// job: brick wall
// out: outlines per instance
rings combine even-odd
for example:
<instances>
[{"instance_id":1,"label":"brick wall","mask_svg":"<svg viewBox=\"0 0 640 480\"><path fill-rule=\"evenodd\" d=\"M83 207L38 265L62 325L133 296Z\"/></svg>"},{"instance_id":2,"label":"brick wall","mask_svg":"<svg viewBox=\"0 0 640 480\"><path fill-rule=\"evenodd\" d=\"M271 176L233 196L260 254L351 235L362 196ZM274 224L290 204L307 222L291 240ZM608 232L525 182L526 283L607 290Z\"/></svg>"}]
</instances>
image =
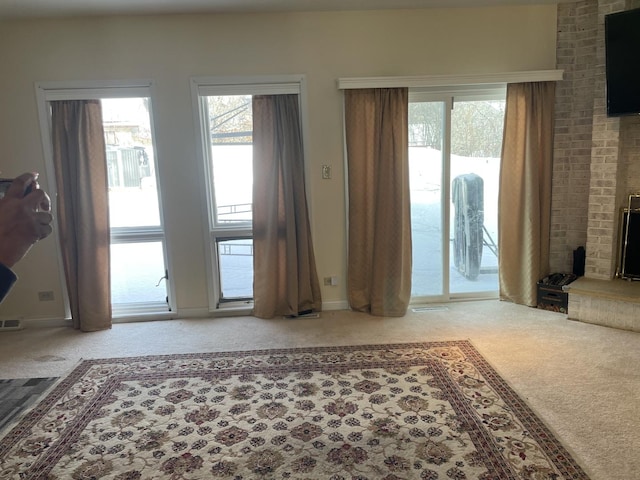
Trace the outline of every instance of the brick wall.
<instances>
[{"instance_id":1,"label":"brick wall","mask_svg":"<svg viewBox=\"0 0 640 480\"><path fill-rule=\"evenodd\" d=\"M621 177L625 182L624 187L619 189L622 195L622 201L626 203L628 199L628 194L640 194L640 115L631 117L625 117L621 119L621 141L622 147L621 152L621 156L624 168Z\"/></svg>"},{"instance_id":2,"label":"brick wall","mask_svg":"<svg viewBox=\"0 0 640 480\"><path fill-rule=\"evenodd\" d=\"M640 7L640 0L586 0L572 3L559 3L558 8L557 53L557 68L565 71L564 80L557 84L551 229L550 264L552 271L568 272L572 270L573 250L579 246L585 246L587 253L585 276L600 279L611 279L615 274L617 251L619 210L631 192L640 192L640 122L637 117L607 118L605 107L605 69L604 14Z\"/></svg>"}]
</instances>

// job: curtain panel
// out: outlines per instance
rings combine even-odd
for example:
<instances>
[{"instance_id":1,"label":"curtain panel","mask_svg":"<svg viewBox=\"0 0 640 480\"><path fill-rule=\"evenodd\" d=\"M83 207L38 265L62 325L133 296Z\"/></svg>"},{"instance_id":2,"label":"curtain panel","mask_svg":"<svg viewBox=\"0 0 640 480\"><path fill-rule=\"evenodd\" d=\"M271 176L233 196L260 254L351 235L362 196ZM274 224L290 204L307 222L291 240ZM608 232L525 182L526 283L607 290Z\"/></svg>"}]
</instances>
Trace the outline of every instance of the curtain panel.
<instances>
[{"instance_id":1,"label":"curtain panel","mask_svg":"<svg viewBox=\"0 0 640 480\"><path fill-rule=\"evenodd\" d=\"M292 94L260 95L253 97L253 231L254 253L254 315L263 318L271 318L277 316L292 316L321 310L321 293L317 274L305 191L304 162L298 95Z\"/></svg>"},{"instance_id":2,"label":"curtain panel","mask_svg":"<svg viewBox=\"0 0 640 480\"><path fill-rule=\"evenodd\" d=\"M401 316L406 313L411 294L412 245L410 217L408 150L408 88L392 88L388 89L351 89L345 91L345 129L348 167L349 224L348 233L348 297L351 309L382 316Z\"/></svg>"},{"instance_id":3,"label":"curtain panel","mask_svg":"<svg viewBox=\"0 0 640 480\"><path fill-rule=\"evenodd\" d=\"M499 269L500 299L531 306L537 305L536 282L549 273L549 257L554 104L555 82L538 82L534 83L508 84L507 92L505 119L500 178L499 207Z\"/></svg>"},{"instance_id":4,"label":"curtain panel","mask_svg":"<svg viewBox=\"0 0 640 480\"><path fill-rule=\"evenodd\" d=\"M57 188L57 213L62 255L73 323L74 327L83 331L93 331L111 328L112 319L110 277L110 247L108 205L108 187L105 145L102 121L101 102L96 100L51 101L53 157Z\"/></svg>"}]
</instances>

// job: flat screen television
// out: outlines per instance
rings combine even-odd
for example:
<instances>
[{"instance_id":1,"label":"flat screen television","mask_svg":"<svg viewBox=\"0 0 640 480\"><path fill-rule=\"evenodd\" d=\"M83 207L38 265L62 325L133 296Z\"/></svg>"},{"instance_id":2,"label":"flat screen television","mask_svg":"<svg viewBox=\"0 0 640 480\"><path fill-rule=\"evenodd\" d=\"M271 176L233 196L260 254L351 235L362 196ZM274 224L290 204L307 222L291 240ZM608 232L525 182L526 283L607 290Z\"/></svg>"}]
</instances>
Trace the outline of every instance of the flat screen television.
<instances>
[{"instance_id":1,"label":"flat screen television","mask_svg":"<svg viewBox=\"0 0 640 480\"><path fill-rule=\"evenodd\" d=\"M640 113L640 8L621 12L605 15L606 84L607 116L619 116L636 114Z\"/></svg>"}]
</instances>

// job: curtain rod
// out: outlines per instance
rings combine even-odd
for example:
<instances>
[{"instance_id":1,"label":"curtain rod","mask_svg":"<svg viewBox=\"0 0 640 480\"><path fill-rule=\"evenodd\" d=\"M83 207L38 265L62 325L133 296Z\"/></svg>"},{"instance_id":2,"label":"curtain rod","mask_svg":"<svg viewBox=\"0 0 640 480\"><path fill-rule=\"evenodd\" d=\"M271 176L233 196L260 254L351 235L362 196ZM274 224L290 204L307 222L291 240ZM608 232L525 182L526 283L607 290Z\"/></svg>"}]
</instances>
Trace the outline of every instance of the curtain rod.
<instances>
[{"instance_id":1,"label":"curtain rod","mask_svg":"<svg viewBox=\"0 0 640 480\"><path fill-rule=\"evenodd\" d=\"M539 71L529 71L488 74L437 75L417 76L360 77L338 78L338 89L382 88L415 87L427 87L469 85L497 84L551 81L559 81L563 79L563 70L543 70Z\"/></svg>"}]
</instances>

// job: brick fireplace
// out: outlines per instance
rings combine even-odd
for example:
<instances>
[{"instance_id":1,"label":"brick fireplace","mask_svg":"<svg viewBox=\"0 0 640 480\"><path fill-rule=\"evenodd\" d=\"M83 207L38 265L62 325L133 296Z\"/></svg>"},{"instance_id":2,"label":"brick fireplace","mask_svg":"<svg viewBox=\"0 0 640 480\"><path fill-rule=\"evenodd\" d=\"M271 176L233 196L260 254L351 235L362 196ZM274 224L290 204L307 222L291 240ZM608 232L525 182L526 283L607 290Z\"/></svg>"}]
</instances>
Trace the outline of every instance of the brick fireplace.
<instances>
[{"instance_id":1,"label":"brick fireplace","mask_svg":"<svg viewBox=\"0 0 640 480\"><path fill-rule=\"evenodd\" d=\"M551 271L572 272L573 250L579 246L586 247L585 276L570 284L568 317L581 321L640 331L640 282L631 282L615 278L619 246L620 210L627 205L628 195L640 193L640 116L610 118L606 116L604 20L606 14L640 7L640 0L588 0L572 3L559 3L558 9L557 68L564 70L564 80L557 85L551 230L550 261Z\"/></svg>"}]
</instances>

